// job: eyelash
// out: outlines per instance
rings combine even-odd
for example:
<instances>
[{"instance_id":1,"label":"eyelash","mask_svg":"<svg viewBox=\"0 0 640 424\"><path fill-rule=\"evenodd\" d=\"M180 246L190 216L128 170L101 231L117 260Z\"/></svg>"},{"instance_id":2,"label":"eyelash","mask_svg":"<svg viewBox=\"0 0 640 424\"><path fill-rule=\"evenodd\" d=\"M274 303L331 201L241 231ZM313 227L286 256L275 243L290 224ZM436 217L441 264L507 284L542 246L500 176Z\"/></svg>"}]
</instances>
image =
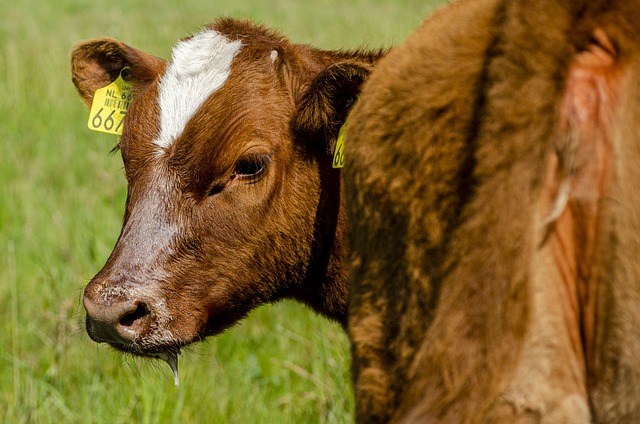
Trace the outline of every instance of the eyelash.
<instances>
[{"instance_id":1,"label":"eyelash","mask_svg":"<svg viewBox=\"0 0 640 424\"><path fill-rule=\"evenodd\" d=\"M249 155L242 158L236 163L234 170L231 175L230 180L241 179L245 179L256 180L259 175L263 173L270 161L270 157L266 154L252 154L254 155Z\"/></svg>"},{"instance_id":2,"label":"eyelash","mask_svg":"<svg viewBox=\"0 0 640 424\"><path fill-rule=\"evenodd\" d=\"M251 154L240 159L236 164L234 169L226 183L219 182L210 187L208 193L209 196L215 195L223 191L228 184L237 181L242 181L246 183L253 183L258 182L271 160L270 156L267 154Z\"/></svg>"}]
</instances>

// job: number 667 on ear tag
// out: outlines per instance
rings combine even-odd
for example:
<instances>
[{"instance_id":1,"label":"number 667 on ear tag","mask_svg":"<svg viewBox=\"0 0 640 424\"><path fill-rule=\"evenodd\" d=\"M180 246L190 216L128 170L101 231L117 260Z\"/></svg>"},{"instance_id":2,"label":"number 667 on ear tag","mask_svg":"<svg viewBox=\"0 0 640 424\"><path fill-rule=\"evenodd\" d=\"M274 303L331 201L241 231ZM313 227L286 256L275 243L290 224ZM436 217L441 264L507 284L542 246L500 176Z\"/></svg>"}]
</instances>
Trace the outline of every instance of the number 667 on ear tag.
<instances>
[{"instance_id":1,"label":"number 667 on ear tag","mask_svg":"<svg viewBox=\"0 0 640 424\"><path fill-rule=\"evenodd\" d=\"M100 89L96 90L89 115L88 125L89 129L117 135L121 135L123 120L133 98L131 83L128 81L130 73L130 67L125 67L121 71L117 79L110 84Z\"/></svg>"}]
</instances>

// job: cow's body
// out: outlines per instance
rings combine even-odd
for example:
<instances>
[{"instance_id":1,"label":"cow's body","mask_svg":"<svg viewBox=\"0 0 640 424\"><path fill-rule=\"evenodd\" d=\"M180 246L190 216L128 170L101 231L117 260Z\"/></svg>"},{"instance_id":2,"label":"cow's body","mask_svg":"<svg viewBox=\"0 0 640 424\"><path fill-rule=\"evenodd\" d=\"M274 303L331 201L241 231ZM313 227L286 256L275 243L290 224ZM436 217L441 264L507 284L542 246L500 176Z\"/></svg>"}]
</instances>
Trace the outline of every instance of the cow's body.
<instances>
[{"instance_id":1,"label":"cow's body","mask_svg":"<svg viewBox=\"0 0 640 424\"><path fill-rule=\"evenodd\" d=\"M114 81L124 67L129 67L128 79L136 96L126 116L120 144L128 183L127 207L121 235L106 265L84 289L84 304L87 311L87 331L93 339L139 355L162 357L174 362L180 347L226 329L258 305L286 298L298 299L318 312L345 325L348 297L344 265L346 217L340 171L332 168L332 149L351 104L380 53L326 51L290 43L278 34L245 21L223 19L175 46L170 63L108 38L83 43L73 50L73 80L85 102L90 105L95 90Z\"/></svg>"},{"instance_id":2,"label":"cow's body","mask_svg":"<svg viewBox=\"0 0 640 424\"><path fill-rule=\"evenodd\" d=\"M345 174L353 259L349 329L353 350L358 422L632 423L640 421L640 224L640 29L640 1L537 1L465 0L453 3L434 15L402 46L391 52L377 65L348 121Z\"/></svg>"}]
</instances>

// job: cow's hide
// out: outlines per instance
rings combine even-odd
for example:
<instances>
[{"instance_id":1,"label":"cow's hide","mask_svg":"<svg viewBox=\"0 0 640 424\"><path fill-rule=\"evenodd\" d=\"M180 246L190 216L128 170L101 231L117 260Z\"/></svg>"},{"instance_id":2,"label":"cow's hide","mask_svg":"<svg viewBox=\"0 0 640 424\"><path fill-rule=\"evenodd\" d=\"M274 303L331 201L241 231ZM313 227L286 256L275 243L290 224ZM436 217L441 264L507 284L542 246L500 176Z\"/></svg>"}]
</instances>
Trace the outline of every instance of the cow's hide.
<instances>
[{"instance_id":1,"label":"cow's hide","mask_svg":"<svg viewBox=\"0 0 640 424\"><path fill-rule=\"evenodd\" d=\"M636 257L640 249L640 132L639 47L640 1L464 0L451 3L430 17L406 43L386 56L375 68L348 122L345 177L353 265L349 330L353 350L358 422L496 422L611 423L640 421L640 263Z\"/></svg>"}]
</instances>

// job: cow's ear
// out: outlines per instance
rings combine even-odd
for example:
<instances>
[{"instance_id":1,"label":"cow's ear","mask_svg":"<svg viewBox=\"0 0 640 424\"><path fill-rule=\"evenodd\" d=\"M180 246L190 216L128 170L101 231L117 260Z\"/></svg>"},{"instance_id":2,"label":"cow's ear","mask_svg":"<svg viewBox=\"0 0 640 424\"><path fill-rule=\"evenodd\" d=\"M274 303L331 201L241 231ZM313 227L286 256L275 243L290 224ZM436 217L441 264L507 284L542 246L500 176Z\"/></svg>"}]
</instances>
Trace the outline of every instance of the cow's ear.
<instances>
[{"instance_id":1,"label":"cow's ear","mask_svg":"<svg viewBox=\"0 0 640 424\"><path fill-rule=\"evenodd\" d=\"M108 85L117 78L124 67L130 67L129 79L133 86L134 93L155 80L164 70L166 63L163 59L158 58L133 48L117 40L109 38L101 38L84 42L74 47L71 57L72 73L72 80L85 104L90 107L96 90Z\"/></svg>"},{"instance_id":2,"label":"cow's ear","mask_svg":"<svg viewBox=\"0 0 640 424\"><path fill-rule=\"evenodd\" d=\"M317 75L301 98L291 124L291 128L295 134L306 139L323 139L330 143L337 138L340 128L344 123L351 108L360 92L361 86L370 73L371 67L360 63L342 62L327 67Z\"/></svg>"}]
</instances>

